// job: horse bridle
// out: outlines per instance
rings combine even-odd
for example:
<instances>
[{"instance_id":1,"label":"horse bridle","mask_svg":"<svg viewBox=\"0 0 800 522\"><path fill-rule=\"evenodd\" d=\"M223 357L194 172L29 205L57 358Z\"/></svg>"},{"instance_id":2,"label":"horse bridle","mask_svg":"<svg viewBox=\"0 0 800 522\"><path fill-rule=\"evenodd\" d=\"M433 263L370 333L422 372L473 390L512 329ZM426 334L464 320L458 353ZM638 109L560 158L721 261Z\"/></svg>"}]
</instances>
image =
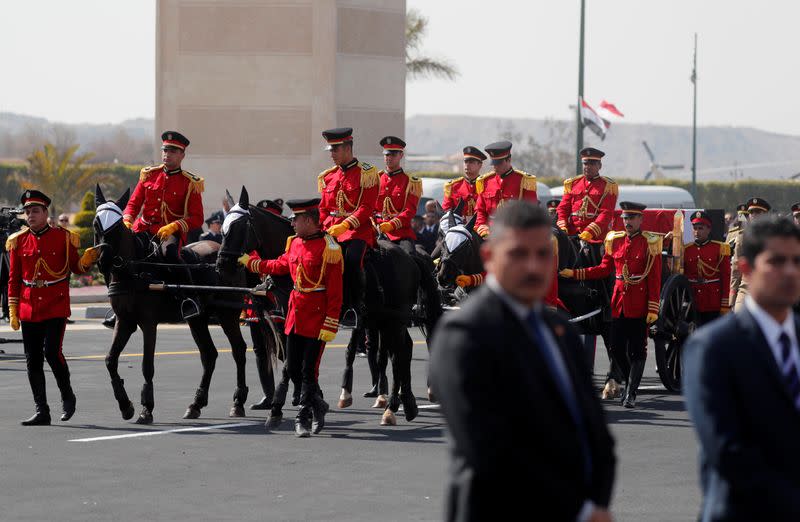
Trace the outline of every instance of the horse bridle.
<instances>
[{"instance_id":1,"label":"horse bridle","mask_svg":"<svg viewBox=\"0 0 800 522\"><path fill-rule=\"evenodd\" d=\"M261 240L255 232L253 226L253 221L249 210L239 209L233 209L228 213L245 217L247 221L247 226L244 239L242 243L244 249L249 241L251 234L256 238L256 251L261 247ZM238 252L231 250L221 248L218 253L217 264L218 269L222 260L229 262L238 260L239 257L246 252Z\"/></svg>"}]
</instances>

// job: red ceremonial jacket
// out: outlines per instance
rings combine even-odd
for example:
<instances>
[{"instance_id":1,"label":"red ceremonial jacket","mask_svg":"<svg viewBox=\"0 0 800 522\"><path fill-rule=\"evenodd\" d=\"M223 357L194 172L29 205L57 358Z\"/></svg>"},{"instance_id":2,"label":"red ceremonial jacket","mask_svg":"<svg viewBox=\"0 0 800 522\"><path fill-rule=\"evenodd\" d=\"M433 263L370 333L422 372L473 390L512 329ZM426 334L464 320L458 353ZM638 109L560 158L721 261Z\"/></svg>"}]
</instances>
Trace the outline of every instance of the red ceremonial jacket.
<instances>
[{"instance_id":1,"label":"red ceremonial jacket","mask_svg":"<svg viewBox=\"0 0 800 522\"><path fill-rule=\"evenodd\" d=\"M9 304L19 304L19 320L36 322L56 318L65 318L70 316L69 282L70 273L83 274L86 270L80 266L77 248L81 242L78 235L60 227L47 227L38 234L26 229L10 236L6 243L6 248L9 253L10 266L8 288ZM49 282L59 281L46 287Z\"/></svg>"},{"instance_id":2,"label":"red ceremonial jacket","mask_svg":"<svg viewBox=\"0 0 800 522\"><path fill-rule=\"evenodd\" d=\"M184 170L168 175L163 164L142 169L139 181L122 215L126 221L133 221L133 231L138 232L147 231L154 235L164 225L177 221L181 227L181 236L184 241L189 230L202 227L204 220L202 193L204 189L204 180Z\"/></svg>"},{"instance_id":3,"label":"red ceremonial jacket","mask_svg":"<svg viewBox=\"0 0 800 522\"><path fill-rule=\"evenodd\" d=\"M379 176L376 168L354 158L351 162L343 167L336 166L321 173L318 177L318 189L321 195L319 208L321 225L326 229L333 225L347 221L351 228L336 239L341 242L353 239L363 239L370 247L375 244L376 234L371 221L376 205L379 188Z\"/></svg>"},{"instance_id":4,"label":"red ceremonial jacket","mask_svg":"<svg viewBox=\"0 0 800 522\"><path fill-rule=\"evenodd\" d=\"M476 182L476 191L478 195L476 207L476 231L482 235L489 230L490 220L499 206L507 200L516 199L522 199L538 203L536 177L512 168L506 173L497 175L494 171L480 176Z\"/></svg>"},{"instance_id":5,"label":"red ceremonial jacket","mask_svg":"<svg viewBox=\"0 0 800 522\"><path fill-rule=\"evenodd\" d=\"M389 240L394 241L405 239L416 240L416 234L411 227L411 220L416 214L417 208L422 192L422 183L420 179L409 176L401 169L391 174L380 171L380 187L377 202L376 214L378 223L392 221L396 229L386 234Z\"/></svg>"},{"instance_id":6,"label":"red ceremonial jacket","mask_svg":"<svg viewBox=\"0 0 800 522\"><path fill-rule=\"evenodd\" d=\"M642 232L630 237L624 232L610 232L605 239L605 254L600 264L594 267L574 270L576 280L602 279L609 276L615 269L616 278L611 301L612 317L639 318L651 313L658 314L661 282L661 264L662 236L649 232Z\"/></svg>"},{"instance_id":7,"label":"red ceremonial jacket","mask_svg":"<svg viewBox=\"0 0 800 522\"><path fill-rule=\"evenodd\" d=\"M696 310L700 312L718 312L725 308L729 308L729 289L731 273L731 251L728 243L715 241L708 241L703 244L691 243L684 248L684 274L691 284L695 302Z\"/></svg>"},{"instance_id":8,"label":"red ceremonial jacket","mask_svg":"<svg viewBox=\"0 0 800 522\"><path fill-rule=\"evenodd\" d=\"M446 211L453 209L463 200L465 203L462 214L467 221L474 214L478 196L476 188L477 179L472 182L463 177L448 182L444 186L444 196L442 204L442 208Z\"/></svg>"},{"instance_id":9,"label":"red ceremonial jacket","mask_svg":"<svg viewBox=\"0 0 800 522\"><path fill-rule=\"evenodd\" d=\"M337 333L342 301L342 249L333 237L321 232L305 239L294 236L288 237L286 252L275 260L262 260L257 256L251 257L248 263L248 270L265 275L290 275L294 283L294 288L290 295L288 311L284 329L287 335L293 332L302 336L317 339L322 330Z\"/></svg>"},{"instance_id":10,"label":"red ceremonial jacket","mask_svg":"<svg viewBox=\"0 0 800 522\"><path fill-rule=\"evenodd\" d=\"M593 239L599 242L605 237L611 228L618 194L618 185L608 177L598 176L592 180L583 175L565 180L562 199L557 209L558 218L557 226L567 230L568 235L576 235L584 231L591 233Z\"/></svg>"}]
</instances>

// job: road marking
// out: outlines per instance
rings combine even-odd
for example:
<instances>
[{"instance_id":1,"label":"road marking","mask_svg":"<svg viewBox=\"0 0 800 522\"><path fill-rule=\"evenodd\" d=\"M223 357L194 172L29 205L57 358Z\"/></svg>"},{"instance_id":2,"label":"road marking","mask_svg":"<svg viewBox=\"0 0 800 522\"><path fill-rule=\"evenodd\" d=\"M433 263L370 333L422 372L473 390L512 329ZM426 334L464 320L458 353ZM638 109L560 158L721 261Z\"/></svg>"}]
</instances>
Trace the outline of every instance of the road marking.
<instances>
[{"instance_id":1,"label":"road marking","mask_svg":"<svg viewBox=\"0 0 800 522\"><path fill-rule=\"evenodd\" d=\"M219 429L223 429L250 426L261 424L260 422L245 422L239 423L215 425L167 430L142 432L119 435L95 437L90 438L72 439L68 442L91 442L132 438L145 437L174 433L208 431Z\"/></svg>"},{"instance_id":2,"label":"road marking","mask_svg":"<svg viewBox=\"0 0 800 522\"><path fill-rule=\"evenodd\" d=\"M420 405L419 404L418 409L436 409L440 408L440 405L438 404L430 404L426 405Z\"/></svg>"},{"instance_id":3,"label":"road marking","mask_svg":"<svg viewBox=\"0 0 800 522\"><path fill-rule=\"evenodd\" d=\"M155 352L155 357L167 356L190 355L197 355L200 353L196 348L191 350L172 351L160 352ZM96 354L94 355L80 355L66 356L66 360L104 360L107 354ZM124 353L120 354L120 358L141 358L145 354L141 353ZM24 359L4 359L0 355L0 364L7 362L25 362ZM341 343L336 344L326 344L326 348L345 348L348 344ZM218 348L217 353L229 353L233 350L229 348ZM424 340L413 341L413 344L418 345L426 344Z\"/></svg>"}]
</instances>

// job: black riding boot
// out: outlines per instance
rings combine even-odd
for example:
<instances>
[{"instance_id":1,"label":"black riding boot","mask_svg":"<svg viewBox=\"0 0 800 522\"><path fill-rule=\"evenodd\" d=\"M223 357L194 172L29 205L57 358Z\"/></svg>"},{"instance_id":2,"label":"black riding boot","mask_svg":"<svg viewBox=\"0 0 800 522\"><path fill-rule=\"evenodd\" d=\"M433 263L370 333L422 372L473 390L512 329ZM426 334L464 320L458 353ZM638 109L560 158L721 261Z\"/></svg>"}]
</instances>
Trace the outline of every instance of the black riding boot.
<instances>
[{"instance_id":1,"label":"black riding boot","mask_svg":"<svg viewBox=\"0 0 800 522\"><path fill-rule=\"evenodd\" d=\"M154 389L152 383L144 383L141 392L141 403L143 407L139 416L136 421L137 424L152 424L153 420L154 398Z\"/></svg>"},{"instance_id":2,"label":"black riding boot","mask_svg":"<svg viewBox=\"0 0 800 522\"><path fill-rule=\"evenodd\" d=\"M325 416L329 410L329 405L322 397L319 391L314 395L311 406L313 415L312 430L312 434L319 434L325 426Z\"/></svg>"},{"instance_id":3,"label":"black riding boot","mask_svg":"<svg viewBox=\"0 0 800 522\"><path fill-rule=\"evenodd\" d=\"M297 437L302 438L310 437L312 426L312 410L310 406L303 406L298 413L295 420L295 432Z\"/></svg>"},{"instance_id":4,"label":"black riding boot","mask_svg":"<svg viewBox=\"0 0 800 522\"><path fill-rule=\"evenodd\" d=\"M245 410L244 406L249 392L249 387L246 386L242 387L237 387L233 396L233 405L228 416L233 417L245 417Z\"/></svg>"},{"instance_id":5,"label":"black riding boot","mask_svg":"<svg viewBox=\"0 0 800 522\"><path fill-rule=\"evenodd\" d=\"M624 403L624 407L629 408L634 408L637 393L643 374L645 366L645 360L637 360L631 362L631 369Z\"/></svg>"},{"instance_id":6,"label":"black riding boot","mask_svg":"<svg viewBox=\"0 0 800 522\"><path fill-rule=\"evenodd\" d=\"M35 403L35 414L28 419L21 421L21 424L25 426L42 425L50 425L51 421L50 412L46 397L46 386L43 373L33 372L29 372L29 379Z\"/></svg>"},{"instance_id":7,"label":"black riding boot","mask_svg":"<svg viewBox=\"0 0 800 522\"><path fill-rule=\"evenodd\" d=\"M134 416L135 412L134 406L130 400L124 387L124 380L119 378L115 379L112 379L111 383L115 398L118 402L120 411L124 420L129 420Z\"/></svg>"},{"instance_id":8,"label":"black riding boot","mask_svg":"<svg viewBox=\"0 0 800 522\"><path fill-rule=\"evenodd\" d=\"M62 391L62 415L60 419L62 421L68 421L74 414L76 410L76 397L71 387L71 386Z\"/></svg>"}]
</instances>

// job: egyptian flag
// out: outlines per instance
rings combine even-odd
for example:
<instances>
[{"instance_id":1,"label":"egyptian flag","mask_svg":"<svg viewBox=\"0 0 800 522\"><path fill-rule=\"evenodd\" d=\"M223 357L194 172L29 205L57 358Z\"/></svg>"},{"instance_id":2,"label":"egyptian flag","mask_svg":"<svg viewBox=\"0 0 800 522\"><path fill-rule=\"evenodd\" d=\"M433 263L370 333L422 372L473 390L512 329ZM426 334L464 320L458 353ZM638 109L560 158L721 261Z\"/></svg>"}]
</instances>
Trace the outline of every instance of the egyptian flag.
<instances>
[{"instance_id":1,"label":"egyptian flag","mask_svg":"<svg viewBox=\"0 0 800 522\"><path fill-rule=\"evenodd\" d=\"M593 132L602 139L604 139L608 128L607 124L585 100L581 99L581 116L584 126L588 127Z\"/></svg>"},{"instance_id":2,"label":"egyptian flag","mask_svg":"<svg viewBox=\"0 0 800 522\"><path fill-rule=\"evenodd\" d=\"M617 108L614 104L610 103L603 99L600 104L597 111L598 116L605 122L606 126L606 130L608 130L612 122L624 117L624 116Z\"/></svg>"}]
</instances>

